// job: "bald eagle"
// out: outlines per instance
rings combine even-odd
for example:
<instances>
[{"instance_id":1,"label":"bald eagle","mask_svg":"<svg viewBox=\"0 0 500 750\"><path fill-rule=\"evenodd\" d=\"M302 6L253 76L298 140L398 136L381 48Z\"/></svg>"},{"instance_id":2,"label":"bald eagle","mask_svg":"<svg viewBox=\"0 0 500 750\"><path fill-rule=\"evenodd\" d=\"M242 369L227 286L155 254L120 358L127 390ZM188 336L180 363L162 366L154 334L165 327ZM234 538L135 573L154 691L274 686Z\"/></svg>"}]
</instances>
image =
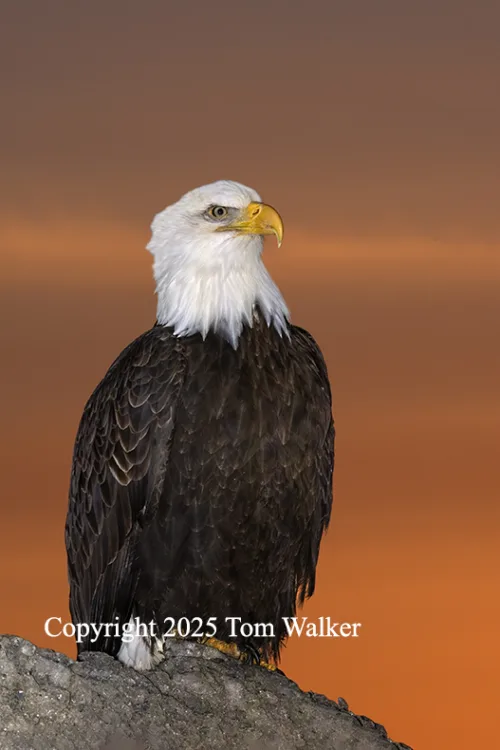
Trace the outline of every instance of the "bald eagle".
<instances>
[{"instance_id":1,"label":"bald eagle","mask_svg":"<svg viewBox=\"0 0 500 750\"><path fill-rule=\"evenodd\" d=\"M149 669L162 659L165 631L182 618L198 623L215 622L217 642L233 642L242 654L258 654L258 659L277 661L287 633L284 621L313 593L320 541L331 515L334 435L329 381L323 356L309 332L290 324L286 303L262 262L263 236L274 234L281 245L284 224L276 210L262 202L257 192L236 182L220 181L189 192L154 218L148 250L153 254L157 296L156 325L133 341L118 357L87 401L78 430L74 451L65 534L70 584L70 609L73 622L97 625L78 645L78 651L105 651L138 670ZM272 625L259 635L235 633L235 623ZM141 632L138 623L154 623L154 634ZM136 622L134 637L124 638L126 626Z\"/></svg>"}]
</instances>

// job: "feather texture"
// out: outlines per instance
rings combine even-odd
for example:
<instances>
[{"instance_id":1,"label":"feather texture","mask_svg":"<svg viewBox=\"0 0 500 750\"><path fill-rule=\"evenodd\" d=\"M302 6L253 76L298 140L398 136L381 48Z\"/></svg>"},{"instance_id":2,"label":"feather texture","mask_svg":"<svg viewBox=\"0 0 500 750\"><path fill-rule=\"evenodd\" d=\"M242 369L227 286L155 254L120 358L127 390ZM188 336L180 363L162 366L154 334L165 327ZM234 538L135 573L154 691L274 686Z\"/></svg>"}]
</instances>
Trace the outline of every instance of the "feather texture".
<instances>
[{"instance_id":1,"label":"feather texture","mask_svg":"<svg viewBox=\"0 0 500 750\"><path fill-rule=\"evenodd\" d=\"M277 657L286 632L281 618L293 616L298 602L313 594L320 539L329 522L331 508L334 434L329 383L324 359L310 334L298 327L289 327L290 337L283 337L258 316L252 327L244 326L237 350L215 333L176 338L171 329L158 325L137 339L119 356L89 400L82 417L75 445L66 532L70 587L70 609L74 622L117 623L122 626L133 617L156 622L160 633L165 617L217 617L217 638L226 639L229 633L225 617L241 617L244 623L273 623L276 634L257 643L265 655ZM84 641L79 650L102 650L117 655L121 638L101 636L96 642Z\"/></svg>"}]
</instances>

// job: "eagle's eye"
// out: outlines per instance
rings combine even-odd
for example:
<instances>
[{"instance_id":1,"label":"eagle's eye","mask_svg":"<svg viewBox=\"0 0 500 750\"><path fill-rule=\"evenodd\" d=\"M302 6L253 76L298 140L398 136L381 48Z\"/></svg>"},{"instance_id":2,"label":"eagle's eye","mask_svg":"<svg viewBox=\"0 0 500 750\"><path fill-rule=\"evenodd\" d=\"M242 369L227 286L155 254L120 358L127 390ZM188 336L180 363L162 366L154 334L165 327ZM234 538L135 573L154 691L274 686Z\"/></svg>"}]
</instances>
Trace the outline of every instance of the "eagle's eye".
<instances>
[{"instance_id":1,"label":"eagle's eye","mask_svg":"<svg viewBox=\"0 0 500 750\"><path fill-rule=\"evenodd\" d=\"M209 215L213 218L217 219L218 220L222 219L226 217L228 213L228 211L225 207L221 206L214 206L209 209Z\"/></svg>"}]
</instances>

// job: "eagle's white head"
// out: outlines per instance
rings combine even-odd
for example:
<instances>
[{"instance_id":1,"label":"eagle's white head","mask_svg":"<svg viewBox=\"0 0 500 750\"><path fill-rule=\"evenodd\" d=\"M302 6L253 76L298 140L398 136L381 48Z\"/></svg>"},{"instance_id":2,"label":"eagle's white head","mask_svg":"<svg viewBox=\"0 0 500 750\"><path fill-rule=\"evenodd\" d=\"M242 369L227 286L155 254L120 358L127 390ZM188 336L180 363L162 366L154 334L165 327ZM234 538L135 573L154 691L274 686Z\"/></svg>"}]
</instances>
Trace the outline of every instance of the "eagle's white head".
<instances>
[{"instance_id":1,"label":"eagle's white head","mask_svg":"<svg viewBox=\"0 0 500 750\"><path fill-rule=\"evenodd\" d=\"M274 234L280 246L283 235L283 223L276 210L261 202L259 195L252 189L231 181L218 181L187 193L177 202L155 216L151 227L152 237L146 248L154 255L154 273L158 298L157 319L160 324L173 327L176 335L183 336L200 333L204 338L209 331L215 331L225 338L236 348L244 325L252 325L255 306L259 306L268 324L273 326L282 334L288 327L288 310L281 294L269 275L261 259L264 235Z\"/></svg>"}]
</instances>

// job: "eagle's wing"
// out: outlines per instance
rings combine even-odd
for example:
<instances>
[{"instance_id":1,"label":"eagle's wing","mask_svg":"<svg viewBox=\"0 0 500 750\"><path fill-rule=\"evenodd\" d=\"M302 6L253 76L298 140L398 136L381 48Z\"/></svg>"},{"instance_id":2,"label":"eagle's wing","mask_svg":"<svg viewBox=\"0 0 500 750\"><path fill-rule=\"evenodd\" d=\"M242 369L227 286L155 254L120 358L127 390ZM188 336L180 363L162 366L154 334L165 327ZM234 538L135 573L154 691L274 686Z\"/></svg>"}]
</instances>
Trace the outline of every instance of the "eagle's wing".
<instances>
[{"instance_id":1,"label":"eagle's wing","mask_svg":"<svg viewBox=\"0 0 500 750\"><path fill-rule=\"evenodd\" d=\"M176 348L176 341L168 332L153 328L130 345L117 359L88 401L80 423L74 451L66 529L66 536L70 589L70 610L74 623L117 623L121 625L130 619L136 576L132 574L135 562L135 542L145 515L152 512L161 492L162 478L173 430L175 405L184 374L183 361ZM94 643L89 642L92 635L79 645L79 651L100 650L116 653L120 643L112 632L108 638L103 632Z\"/></svg>"},{"instance_id":2,"label":"eagle's wing","mask_svg":"<svg viewBox=\"0 0 500 750\"><path fill-rule=\"evenodd\" d=\"M303 440L302 451L311 458L303 472L303 479L307 484L315 504L311 518L311 524L304 538L297 561L297 577L299 585L299 599L301 603L314 592L316 569L321 538L329 523L333 499L333 483L335 431L332 413L332 401L330 384L326 364L320 349L312 336L304 329L292 326L292 335L294 348L308 375L311 398L307 399L307 420L303 427Z\"/></svg>"}]
</instances>

